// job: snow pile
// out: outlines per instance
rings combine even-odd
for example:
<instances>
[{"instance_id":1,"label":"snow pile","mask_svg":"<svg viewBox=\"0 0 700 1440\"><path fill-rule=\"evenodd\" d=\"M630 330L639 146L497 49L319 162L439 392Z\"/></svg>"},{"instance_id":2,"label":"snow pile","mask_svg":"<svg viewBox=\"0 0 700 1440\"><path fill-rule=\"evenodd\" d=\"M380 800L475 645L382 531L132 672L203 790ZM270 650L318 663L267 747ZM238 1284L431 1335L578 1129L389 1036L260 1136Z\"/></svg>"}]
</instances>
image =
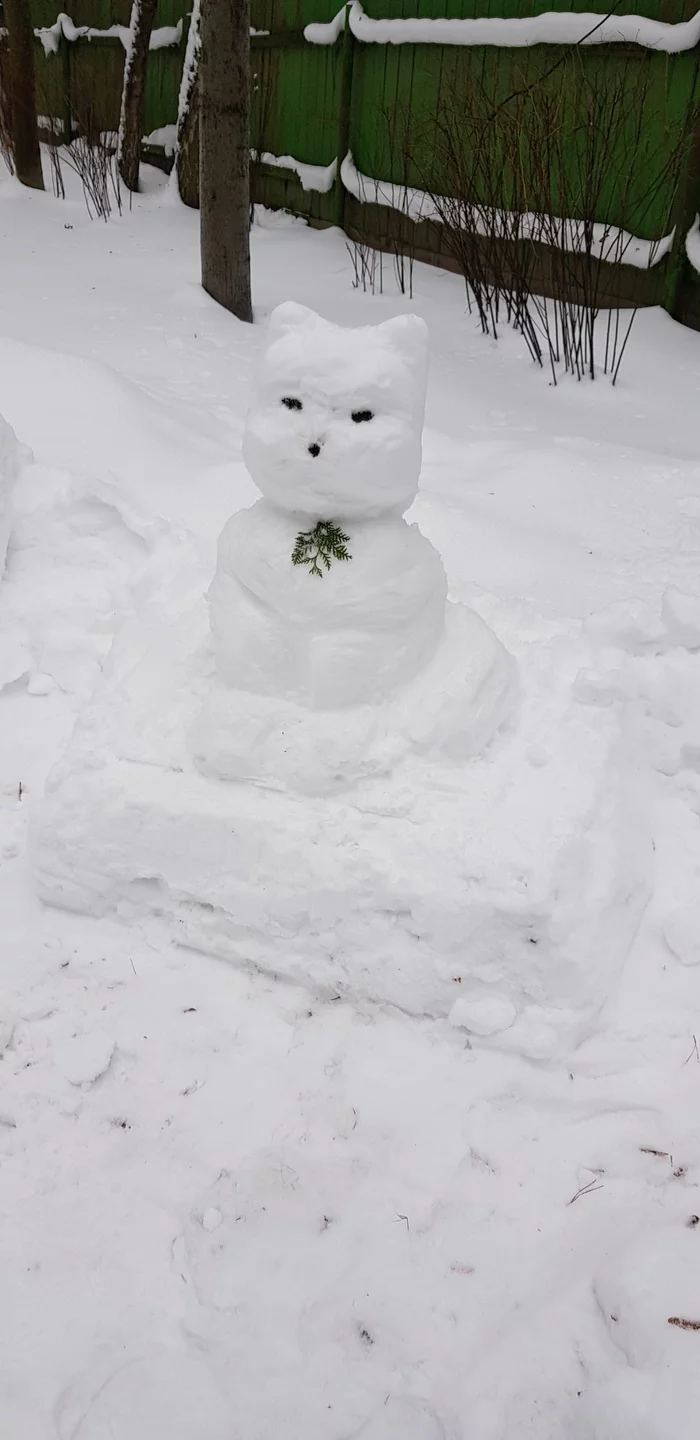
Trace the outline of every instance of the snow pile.
<instances>
[{"instance_id":1,"label":"snow pile","mask_svg":"<svg viewBox=\"0 0 700 1440\"><path fill-rule=\"evenodd\" d=\"M121 637L100 694L90 706L49 784L36 841L35 864L41 895L56 904L93 913L160 914L188 944L310 984L317 991L389 1002L416 1014L447 1015L456 1000L488 1001L486 1023L457 1015L476 1035L507 1028L503 1043L533 1054L549 1053L582 1031L613 986L641 915L652 851L635 737L622 709L584 705L571 691L583 656L546 645L518 654L524 693L519 721L480 758L449 772L423 759L405 760L390 774L321 798L285 791L279 774L256 774L253 727L247 763L259 785L228 785L196 774L186 738L212 682L203 642L207 617L203 604L175 626L169 643L138 634ZM225 745L226 717L233 727L244 697L232 690L230 708L219 712ZM324 763L313 722L307 742L316 770ZM336 718L337 748L344 755L344 711ZM330 726L320 740L330 749Z\"/></svg>"},{"instance_id":2,"label":"snow pile","mask_svg":"<svg viewBox=\"0 0 700 1440\"><path fill-rule=\"evenodd\" d=\"M0 611L0 688L25 677L32 694L45 694L57 688L81 701L87 699L94 688L118 627L133 609L136 594L143 590L145 573L156 590L165 578L159 566L171 564L177 551L186 567L188 554L181 537L135 505L131 505L118 487L108 482L81 480L62 471L36 465L27 467L15 495L11 582Z\"/></svg>"},{"instance_id":3,"label":"snow pile","mask_svg":"<svg viewBox=\"0 0 700 1440\"><path fill-rule=\"evenodd\" d=\"M668 586L658 607L613 605L589 620L587 628L607 647L607 667L597 678L585 671L577 678L576 691L585 704L601 707L633 704L640 717L640 730L651 765L676 798L678 840L665 839L670 856L657 883L658 924L665 943L680 965L692 967L700 963L700 910L697 899L700 868L700 838L697 833L698 776L700 772L700 593Z\"/></svg>"},{"instance_id":4,"label":"snow pile","mask_svg":"<svg viewBox=\"0 0 700 1440\"><path fill-rule=\"evenodd\" d=\"M151 33L149 44L149 50L154 51L163 48L175 47L181 43L183 28L183 20L181 19L174 25L156 27Z\"/></svg>"},{"instance_id":5,"label":"snow pile","mask_svg":"<svg viewBox=\"0 0 700 1440\"><path fill-rule=\"evenodd\" d=\"M480 17L476 18L411 18L375 19L366 14L359 0L353 0L349 7L343 6L331 22L307 24L303 33L310 44L333 45L343 31L348 8L350 28L355 38L364 43L393 44L486 45L520 48L541 44L559 45L632 43L666 53L678 53L694 48L700 38L700 12L687 21L676 23L661 22L634 14L603 14L592 12L548 12L521 18Z\"/></svg>"},{"instance_id":6,"label":"snow pile","mask_svg":"<svg viewBox=\"0 0 700 1440\"><path fill-rule=\"evenodd\" d=\"M157 128L146 136L142 137L142 144L148 146L162 147L165 155L170 156L174 155L177 147L177 125L173 123Z\"/></svg>"},{"instance_id":7,"label":"snow pile","mask_svg":"<svg viewBox=\"0 0 700 1440\"><path fill-rule=\"evenodd\" d=\"M20 446L12 429L0 414L0 580L3 572L10 531L12 494L22 462L28 457L28 452Z\"/></svg>"},{"instance_id":8,"label":"snow pile","mask_svg":"<svg viewBox=\"0 0 700 1440\"><path fill-rule=\"evenodd\" d=\"M178 514L184 492L208 455L206 441L197 448L191 431L166 404L156 402L139 387L121 379L110 367L4 340L0 341L0 388L17 430L30 440L35 457L16 443L9 426L0 427L0 443L11 466L5 475L19 472L13 495L12 560L0 608L0 689L25 678L31 694L63 693L76 702L89 698L118 628L136 609L147 614L151 596L168 596L176 565L178 593L198 593L207 570ZM209 487L209 504L216 513L216 487ZM144 504L144 487L150 482L149 504Z\"/></svg>"},{"instance_id":9,"label":"snow pile","mask_svg":"<svg viewBox=\"0 0 700 1440\"><path fill-rule=\"evenodd\" d=\"M122 376L109 364L64 353L57 334L55 351L0 336L0 385L4 407L16 432L30 445L37 461L48 469L65 471L71 482L104 483L109 488L117 487L120 506L148 524L170 529L191 515L190 498L193 477L208 469L203 485L211 511L213 535L225 517L228 486L222 478L220 495L213 479L226 451L209 426L209 433L200 433L177 405L165 398L154 398L145 387ZM147 486L149 499L144 520L143 495Z\"/></svg>"}]
</instances>

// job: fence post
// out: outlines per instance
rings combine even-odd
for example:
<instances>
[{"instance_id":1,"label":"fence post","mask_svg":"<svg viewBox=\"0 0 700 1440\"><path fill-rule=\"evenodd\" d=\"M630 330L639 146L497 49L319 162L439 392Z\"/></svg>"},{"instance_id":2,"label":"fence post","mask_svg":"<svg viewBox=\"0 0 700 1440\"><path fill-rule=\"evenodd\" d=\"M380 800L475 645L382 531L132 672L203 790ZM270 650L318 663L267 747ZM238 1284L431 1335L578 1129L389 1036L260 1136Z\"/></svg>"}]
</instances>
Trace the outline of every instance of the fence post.
<instances>
[{"instance_id":1,"label":"fence post","mask_svg":"<svg viewBox=\"0 0 700 1440\"><path fill-rule=\"evenodd\" d=\"M337 172L335 184L335 221L342 228L344 223L345 193L339 169L349 149L354 53L354 38L350 26L350 3L345 8L345 23L342 40L339 117L337 151Z\"/></svg>"},{"instance_id":2,"label":"fence post","mask_svg":"<svg viewBox=\"0 0 700 1440\"><path fill-rule=\"evenodd\" d=\"M68 145L72 143L72 115L71 92L71 44L62 32L59 42L62 69L62 143Z\"/></svg>"},{"instance_id":3,"label":"fence post","mask_svg":"<svg viewBox=\"0 0 700 1440\"><path fill-rule=\"evenodd\" d=\"M675 320L681 320L683 305L683 289L688 267L685 249L686 236L700 207L700 119L696 107L700 76L700 60L696 60L692 97L692 127L689 134L687 155L683 175L680 181L675 220L675 236L668 263L668 275L663 305Z\"/></svg>"}]
</instances>

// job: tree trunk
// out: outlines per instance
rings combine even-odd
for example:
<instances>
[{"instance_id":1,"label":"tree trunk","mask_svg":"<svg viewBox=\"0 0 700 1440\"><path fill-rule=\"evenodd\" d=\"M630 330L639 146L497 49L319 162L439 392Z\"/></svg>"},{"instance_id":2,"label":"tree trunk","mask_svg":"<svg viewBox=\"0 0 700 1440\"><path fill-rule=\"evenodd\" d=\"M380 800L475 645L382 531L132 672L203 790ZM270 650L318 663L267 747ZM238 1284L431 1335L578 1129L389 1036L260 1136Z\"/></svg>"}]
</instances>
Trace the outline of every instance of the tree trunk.
<instances>
[{"instance_id":1,"label":"tree trunk","mask_svg":"<svg viewBox=\"0 0 700 1440\"><path fill-rule=\"evenodd\" d=\"M178 191L182 202L194 209L199 207L199 112L200 98L199 71L201 47L200 24L200 0L194 0L187 42L179 100L175 165Z\"/></svg>"},{"instance_id":2,"label":"tree trunk","mask_svg":"<svg viewBox=\"0 0 700 1440\"><path fill-rule=\"evenodd\" d=\"M44 189L38 133L35 90L34 35L28 0L4 0L4 12L8 43L7 56L7 86L14 166L18 179L30 188Z\"/></svg>"},{"instance_id":3,"label":"tree trunk","mask_svg":"<svg viewBox=\"0 0 700 1440\"><path fill-rule=\"evenodd\" d=\"M138 191L143 120L145 105L145 90L150 40L156 14L157 0L133 0L131 15L129 46L125 62L118 144L118 163L120 176L126 188L133 192Z\"/></svg>"},{"instance_id":4,"label":"tree trunk","mask_svg":"<svg viewBox=\"0 0 700 1440\"><path fill-rule=\"evenodd\" d=\"M250 28L248 0L203 0L201 21L200 104L200 219L202 284L206 291L241 320L252 322L249 237L250 158Z\"/></svg>"}]
</instances>

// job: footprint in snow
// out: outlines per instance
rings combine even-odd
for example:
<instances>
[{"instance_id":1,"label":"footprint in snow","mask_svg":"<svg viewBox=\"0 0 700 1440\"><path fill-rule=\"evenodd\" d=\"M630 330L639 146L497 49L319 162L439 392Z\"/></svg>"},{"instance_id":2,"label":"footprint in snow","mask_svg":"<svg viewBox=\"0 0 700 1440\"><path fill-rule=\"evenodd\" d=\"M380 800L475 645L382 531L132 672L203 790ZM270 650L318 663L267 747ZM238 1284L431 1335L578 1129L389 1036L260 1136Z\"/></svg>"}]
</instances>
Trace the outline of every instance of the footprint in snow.
<instances>
[{"instance_id":1,"label":"footprint in snow","mask_svg":"<svg viewBox=\"0 0 700 1440\"><path fill-rule=\"evenodd\" d=\"M443 1425L433 1411L423 1402L394 1397L389 1397L385 1404L361 1426L359 1430L353 1433L352 1440L444 1440L445 1432Z\"/></svg>"},{"instance_id":2,"label":"footprint in snow","mask_svg":"<svg viewBox=\"0 0 700 1440\"><path fill-rule=\"evenodd\" d=\"M74 1086L82 1086L94 1083L109 1067L115 1048L115 1040L103 1031L95 1030L86 1033L71 1035L53 1041L53 1053L56 1066L66 1079Z\"/></svg>"},{"instance_id":3,"label":"footprint in snow","mask_svg":"<svg viewBox=\"0 0 700 1440\"><path fill-rule=\"evenodd\" d=\"M56 1407L55 1418L59 1440L206 1440L241 1440L227 1406L212 1375L202 1360L181 1348L155 1347L144 1354L119 1361L114 1353L114 1369L102 1366L80 1378L63 1393Z\"/></svg>"}]
</instances>

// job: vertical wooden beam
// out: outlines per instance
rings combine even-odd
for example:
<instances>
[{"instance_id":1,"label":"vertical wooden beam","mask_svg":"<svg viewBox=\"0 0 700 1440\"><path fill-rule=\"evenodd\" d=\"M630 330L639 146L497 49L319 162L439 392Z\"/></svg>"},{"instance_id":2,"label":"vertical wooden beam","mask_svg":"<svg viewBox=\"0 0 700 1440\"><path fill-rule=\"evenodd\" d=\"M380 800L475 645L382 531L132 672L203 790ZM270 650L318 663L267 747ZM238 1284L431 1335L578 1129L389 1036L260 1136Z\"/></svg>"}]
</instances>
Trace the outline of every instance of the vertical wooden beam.
<instances>
[{"instance_id":1,"label":"vertical wooden beam","mask_svg":"<svg viewBox=\"0 0 700 1440\"><path fill-rule=\"evenodd\" d=\"M71 44L62 33L59 43L62 73L62 143L66 145L70 144L72 140L72 112L71 89Z\"/></svg>"},{"instance_id":2,"label":"vertical wooden beam","mask_svg":"<svg viewBox=\"0 0 700 1440\"><path fill-rule=\"evenodd\" d=\"M700 61L696 57L694 65L694 76L690 101L691 121L688 136L688 149L683 173L679 180L677 197L672 218L675 225L674 241L668 260L667 278L663 303L665 309L677 320L682 320L684 300L684 283L688 270L685 247L686 237L700 208L700 117L697 110L700 100Z\"/></svg>"},{"instance_id":3,"label":"vertical wooden beam","mask_svg":"<svg viewBox=\"0 0 700 1440\"><path fill-rule=\"evenodd\" d=\"M349 149L352 102L352 92L354 57L354 37L350 28L350 4L345 9L345 25L342 37L339 116L338 125L337 160L337 173L335 183L335 221L342 229L344 222L345 200L345 192L340 173L341 165Z\"/></svg>"}]
</instances>

